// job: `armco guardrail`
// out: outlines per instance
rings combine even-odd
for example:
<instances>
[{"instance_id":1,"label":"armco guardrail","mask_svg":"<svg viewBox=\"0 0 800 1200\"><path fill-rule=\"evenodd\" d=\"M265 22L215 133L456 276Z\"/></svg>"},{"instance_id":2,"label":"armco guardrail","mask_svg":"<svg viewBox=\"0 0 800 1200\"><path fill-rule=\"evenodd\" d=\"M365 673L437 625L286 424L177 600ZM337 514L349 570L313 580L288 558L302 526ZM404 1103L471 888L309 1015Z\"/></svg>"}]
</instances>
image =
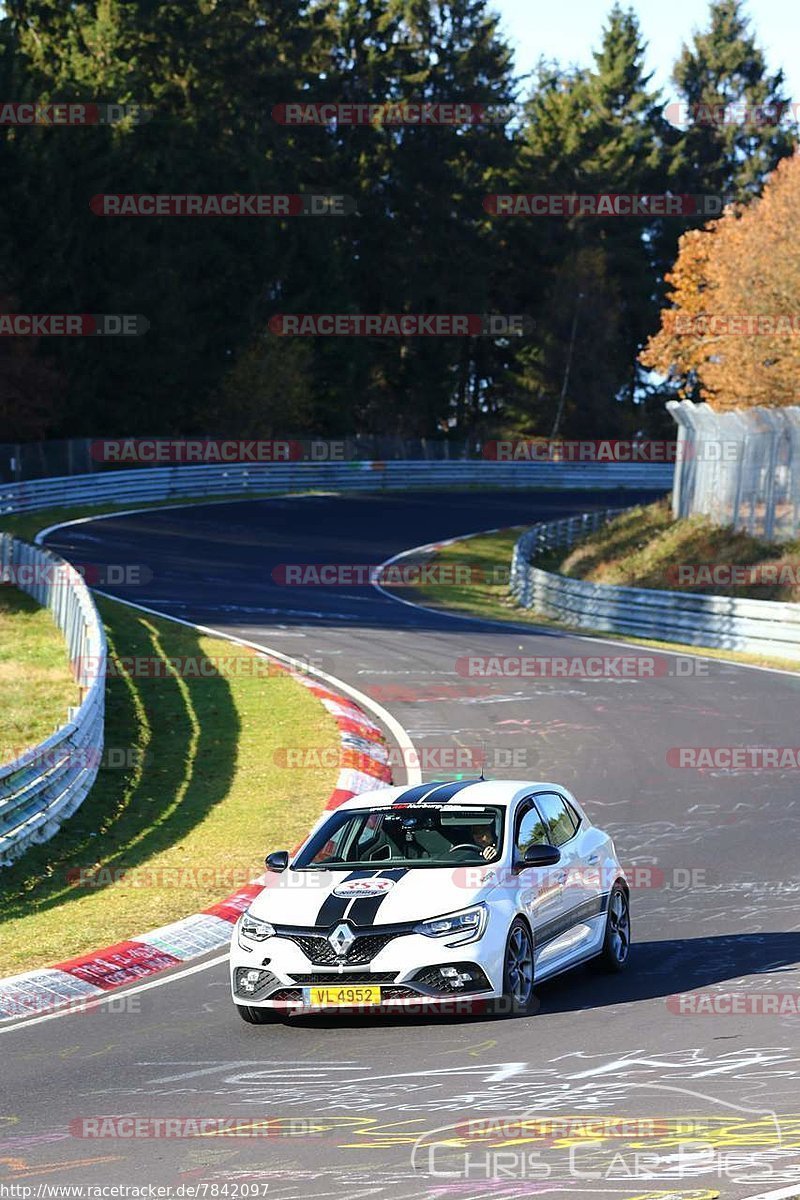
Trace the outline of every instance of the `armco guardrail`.
<instances>
[{"instance_id":1,"label":"armco guardrail","mask_svg":"<svg viewBox=\"0 0 800 1200\"><path fill-rule=\"evenodd\" d=\"M381 462L254 464L151 467L45 479L0 486L0 515L62 508L155 503L190 498L334 488L341 490L403 490L414 487L469 486L557 489L661 491L671 487L673 468L671 464L585 463L401 460ZM70 720L48 740L0 770L0 866L9 864L31 844L46 840L84 800L96 776L102 752L106 647L102 627L90 596L78 573L51 553L0 535L3 566L45 564L57 572L58 583L34 583L24 589L49 608L68 639L72 663L96 664L95 678L79 680L86 690L81 705L70 713Z\"/></svg>"},{"instance_id":2,"label":"armco guardrail","mask_svg":"<svg viewBox=\"0 0 800 1200\"><path fill-rule=\"evenodd\" d=\"M673 464L458 461L420 461L321 463L270 463L220 466L214 465L151 467L38 480L0 486L0 514L33 511L43 508L179 500L184 497L237 495L242 493L300 491L322 487L344 490L402 490L418 487L465 486L592 490L639 490L668 491L672 484Z\"/></svg>"},{"instance_id":3,"label":"armco guardrail","mask_svg":"<svg viewBox=\"0 0 800 1200\"><path fill-rule=\"evenodd\" d=\"M790 660L800 660L800 604L676 592L591 583L548 572L532 565L537 556L550 548L571 545L621 510L609 510L534 526L519 539L513 552L510 589L520 605L579 627L693 645L770 655Z\"/></svg>"},{"instance_id":4,"label":"armco guardrail","mask_svg":"<svg viewBox=\"0 0 800 1200\"><path fill-rule=\"evenodd\" d=\"M0 534L0 577L28 593L42 605L48 607L66 639L70 661L81 692L81 703L68 711L68 721L46 741L24 752L20 757L0 767L0 867L10 864L34 843L46 841L83 802L97 775L103 750L105 669L107 654L105 634L92 598L78 571L47 549L29 545L6 534Z\"/></svg>"}]
</instances>

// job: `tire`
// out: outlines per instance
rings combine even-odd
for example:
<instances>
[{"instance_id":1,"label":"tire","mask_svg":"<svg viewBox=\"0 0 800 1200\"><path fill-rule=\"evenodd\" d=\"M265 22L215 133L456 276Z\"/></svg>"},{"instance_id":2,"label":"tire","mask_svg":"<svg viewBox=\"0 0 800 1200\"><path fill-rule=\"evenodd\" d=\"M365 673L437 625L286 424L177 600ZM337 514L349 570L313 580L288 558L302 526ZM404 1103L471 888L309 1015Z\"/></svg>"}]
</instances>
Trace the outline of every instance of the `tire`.
<instances>
[{"instance_id":1,"label":"tire","mask_svg":"<svg viewBox=\"0 0 800 1200\"><path fill-rule=\"evenodd\" d=\"M235 1006L240 1018L249 1024L256 1025L262 1025L275 1023L281 1019L278 1010L237 1004Z\"/></svg>"},{"instance_id":2,"label":"tire","mask_svg":"<svg viewBox=\"0 0 800 1200\"><path fill-rule=\"evenodd\" d=\"M631 941L630 908L628 893L620 883L615 883L610 894L603 947L597 962L600 969L607 972L618 973L624 970L627 964Z\"/></svg>"},{"instance_id":3,"label":"tire","mask_svg":"<svg viewBox=\"0 0 800 1200\"><path fill-rule=\"evenodd\" d=\"M525 921L518 917L511 924L507 939L504 960L503 987L503 999L495 1002L493 1008L494 1014L500 1016L518 1016L529 1015L535 1011L537 1004L534 994L533 941L529 927Z\"/></svg>"}]
</instances>

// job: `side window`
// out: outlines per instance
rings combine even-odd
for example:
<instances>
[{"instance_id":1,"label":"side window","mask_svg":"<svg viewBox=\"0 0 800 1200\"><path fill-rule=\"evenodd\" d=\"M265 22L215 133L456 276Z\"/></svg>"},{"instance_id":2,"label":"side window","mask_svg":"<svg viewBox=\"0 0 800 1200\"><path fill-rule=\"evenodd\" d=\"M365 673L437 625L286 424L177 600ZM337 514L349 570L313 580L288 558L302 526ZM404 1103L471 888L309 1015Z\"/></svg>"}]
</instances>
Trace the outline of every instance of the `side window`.
<instances>
[{"instance_id":1,"label":"side window","mask_svg":"<svg viewBox=\"0 0 800 1200\"><path fill-rule=\"evenodd\" d=\"M515 847L517 853L521 858L531 845L545 843L549 841L548 833L535 805L531 804L518 820Z\"/></svg>"},{"instance_id":2,"label":"side window","mask_svg":"<svg viewBox=\"0 0 800 1200\"><path fill-rule=\"evenodd\" d=\"M553 793L543 793L536 796L537 804L546 822L550 832L550 839L555 846L560 846L574 836L577 828L577 823L576 819L563 798Z\"/></svg>"},{"instance_id":3,"label":"side window","mask_svg":"<svg viewBox=\"0 0 800 1200\"><path fill-rule=\"evenodd\" d=\"M580 828L581 822L581 818L572 804L568 800L563 800L571 817L576 831Z\"/></svg>"},{"instance_id":4,"label":"side window","mask_svg":"<svg viewBox=\"0 0 800 1200\"><path fill-rule=\"evenodd\" d=\"M383 819L382 814L376 813L371 813L363 823L354 840L354 848L361 850L377 840Z\"/></svg>"}]
</instances>

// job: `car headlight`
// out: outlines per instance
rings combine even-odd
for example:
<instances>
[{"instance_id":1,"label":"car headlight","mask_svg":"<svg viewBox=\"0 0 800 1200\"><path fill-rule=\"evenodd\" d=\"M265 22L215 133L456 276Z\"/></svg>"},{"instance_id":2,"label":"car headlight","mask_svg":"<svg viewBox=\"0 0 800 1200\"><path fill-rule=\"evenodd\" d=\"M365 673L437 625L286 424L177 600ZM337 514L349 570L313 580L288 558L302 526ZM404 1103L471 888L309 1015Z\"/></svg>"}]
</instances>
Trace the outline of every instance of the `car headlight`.
<instances>
[{"instance_id":1,"label":"car headlight","mask_svg":"<svg viewBox=\"0 0 800 1200\"><path fill-rule=\"evenodd\" d=\"M488 909L484 903L454 913L420 922L415 928L415 932L430 937L455 937L458 944L478 940L485 930Z\"/></svg>"},{"instance_id":2,"label":"car headlight","mask_svg":"<svg viewBox=\"0 0 800 1200\"><path fill-rule=\"evenodd\" d=\"M269 923L259 919L246 912L241 917L238 927L238 942L241 948L249 951L253 949L252 942L262 942L275 935L275 928Z\"/></svg>"}]
</instances>

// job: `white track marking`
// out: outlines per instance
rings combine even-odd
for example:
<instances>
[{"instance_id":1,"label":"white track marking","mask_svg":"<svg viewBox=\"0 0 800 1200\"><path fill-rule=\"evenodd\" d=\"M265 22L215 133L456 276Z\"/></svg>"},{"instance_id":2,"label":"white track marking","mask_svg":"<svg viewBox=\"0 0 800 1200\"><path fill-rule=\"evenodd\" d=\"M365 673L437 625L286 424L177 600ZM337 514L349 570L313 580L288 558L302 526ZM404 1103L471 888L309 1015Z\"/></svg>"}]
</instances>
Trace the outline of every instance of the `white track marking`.
<instances>
[{"instance_id":1,"label":"white track marking","mask_svg":"<svg viewBox=\"0 0 800 1200\"><path fill-rule=\"evenodd\" d=\"M383 571L403 558L474 538L500 532L500 529L487 529L414 547L388 558L375 569L375 579L371 581L371 586L385 597L395 602L436 616L486 625L518 633L557 635L595 644L636 648L642 648L642 644L577 632L555 626L522 625L511 620L506 621L455 612L444 608L432 607L397 596L377 582ZM745 663L705 654L702 648L688 647L678 650L659 648L652 652L677 657L695 657L706 661L752 671L764 672L798 678L798 671ZM516 525L505 527L512 529L529 527Z\"/></svg>"},{"instance_id":2,"label":"white track marking","mask_svg":"<svg viewBox=\"0 0 800 1200\"><path fill-rule=\"evenodd\" d=\"M413 743L404 729L388 711L367 696L338 678L255 642L233 636L222 631L201 626L101 592L109 598L137 609L267 653L337 686L375 713L393 733L401 747L414 749ZM433 614L530 634L540 632L553 633L553 628L520 625L441 610L412 602L392 594L376 581L371 584L381 594L392 601ZM216 958L172 974L168 977L127 988L120 988L92 1001L92 1006L126 995L136 994L206 970L227 960L228 954ZM177 504L165 506L155 506L75 519L50 526L38 532L33 540L40 545L48 534L64 527L122 516L192 507L204 507L197 504ZM401 559L428 549L500 531L493 528L409 549L384 561L377 568L378 578L384 569ZM691 654L704 660L752 670L795 676L795 672L710 657L690 648L684 651L665 650L660 652L682 657ZM798 1200L800 1193L796 1185L786 1188L749 1196L742 1200ZM66 1008L57 1012L32 1018L0 1030L0 1034L73 1014L77 1010ZM632 643L557 630L560 634L592 643L627 646L636 646ZM421 782L421 772L411 766L408 770L408 783ZM208 504L242 502L243 497L233 500L208 501ZM271 499L276 497L253 497L253 499ZM605 1188L596 1190L605 1195Z\"/></svg>"},{"instance_id":3,"label":"white track marking","mask_svg":"<svg viewBox=\"0 0 800 1200\"><path fill-rule=\"evenodd\" d=\"M261 643L233 635L223 630L201 625L111 594L98 589L90 589L107 598L144 612L265 653L281 661L304 674L310 674L346 693L378 717L391 732L403 753L403 761L408 764L406 770L408 787L422 782L421 769L413 764L418 758L414 744L405 729L389 711L370 697L337 677ZM34 541L40 545L48 534L68 526L140 513L159 512L177 508L199 508L221 502L209 501L208 505L198 504L179 504L160 507L152 507L79 518L49 526L36 534ZM238 500L227 500L220 503L243 503L240 497ZM260 497L268 502L277 497Z\"/></svg>"},{"instance_id":4,"label":"white track marking","mask_svg":"<svg viewBox=\"0 0 800 1200\"><path fill-rule=\"evenodd\" d=\"M413 786L422 782L421 769L413 763L420 759L413 742L405 729L390 712L369 696L335 676L263 644L231 634L223 630L198 624L116 596L98 589L90 589L99 595L150 615L189 627L207 635L217 637L259 651L288 665L302 674L312 675L353 698L362 706L372 712L391 732L403 752L403 760L406 764L407 786Z\"/></svg>"},{"instance_id":5,"label":"white track marking","mask_svg":"<svg viewBox=\"0 0 800 1200\"><path fill-rule=\"evenodd\" d=\"M92 589L109 599L146 613L264 653L302 673L312 675L351 697L376 716L390 731L401 749L406 766L407 786L413 786L422 782L421 768L415 765L420 759L413 742L405 729L389 711L370 697L337 677L274 649L251 640L238 637L222 630L200 625L98 590ZM120 988L109 992L107 997L96 998L97 1002L162 986L215 965L228 959L228 954L161 979L157 979L130 989ZM165 508L148 508L82 518L52 525L38 532L34 539L37 544L42 544L46 535L66 526L141 512L160 512ZM32 1018L0 1030L0 1033L7 1033L46 1021L73 1014L81 1009L65 1008L57 1012ZM164 506L170 508L204 507L197 504ZM222 503L240 503L241 499Z\"/></svg>"},{"instance_id":6,"label":"white track marking","mask_svg":"<svg viewBox=\"0 0 800 1200\"><path fill-rule=\"evenodd\" d=\"M797 1185L792 1185L786 1188L762 1193L743 1198L743 1200L796 1200L800 1195L800 1187Z\"/></svg>"}]
</instances>

